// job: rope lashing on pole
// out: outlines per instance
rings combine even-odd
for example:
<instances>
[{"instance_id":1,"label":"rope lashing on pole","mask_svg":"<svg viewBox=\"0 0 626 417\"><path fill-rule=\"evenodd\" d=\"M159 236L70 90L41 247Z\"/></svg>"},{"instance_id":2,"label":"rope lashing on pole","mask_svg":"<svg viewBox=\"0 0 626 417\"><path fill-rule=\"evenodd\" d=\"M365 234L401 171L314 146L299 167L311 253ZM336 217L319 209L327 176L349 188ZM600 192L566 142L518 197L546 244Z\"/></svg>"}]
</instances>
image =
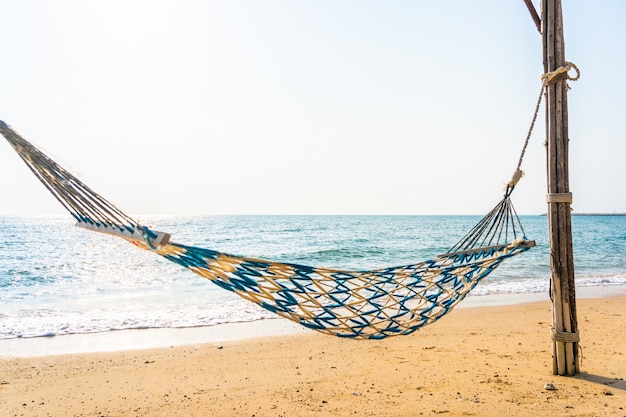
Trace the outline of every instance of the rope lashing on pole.
<instances>
[{"instance_id":1,"label":"rope lashing on pole","mask_svg":"<svg viewBox=\"0 0 626 417\"><path fill-rule=\"evenodd\" d=\"M558 68L554 71L543 74L541 77L543 83L543 87L546 87L557 82L565 80L573 81L577 81L580 77L580 72L577 66L570 62L565 62L565 65ZM576 73L576 77L571 77L568 72L573 69Z\"/></svg>"},{"instance_id":2,"label":"rope lashing on pole","mask_svg":"<svg viewBox=\"0 0 626 417\"><path fill-rule=\"evenodd\" d=\"M580 336L578 331L572 333L568 332L560 332L551 327L550 330L552 340L561 342L566 343L575 343L580 341Z\"/></svg>"}]
</instances>

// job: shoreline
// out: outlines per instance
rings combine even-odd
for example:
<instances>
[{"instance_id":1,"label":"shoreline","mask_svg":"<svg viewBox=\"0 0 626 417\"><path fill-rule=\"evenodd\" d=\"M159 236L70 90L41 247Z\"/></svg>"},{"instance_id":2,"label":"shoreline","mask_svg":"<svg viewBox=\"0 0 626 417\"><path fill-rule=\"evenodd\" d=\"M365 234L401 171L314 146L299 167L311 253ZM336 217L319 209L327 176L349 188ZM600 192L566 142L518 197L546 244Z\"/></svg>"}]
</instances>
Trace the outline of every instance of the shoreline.
<instances>
[{"instance_id":1,"label":"shoreline","mask_svg":"<svg viewBox=\"0 0 626 417\"><path fill-rule=\"evenodd\" d=\"M201 344L211 344L269 337L278 337L317 333L284 318L277 317L269 319L204 326L179 328L159 328L114 330L103 332L22 338L0 339L0 358L22 358L73 354L115 352L165 348ZM518 294L508 293L506 294L469 295L454 310L473 308L510 306L550 301L547 293L528 293ZM577 299L609 298L626 294L626 285L614 285L610 286L577 287Z\"/></svg>"},{"instance_id":2,"label":"shoreline","mask_svg":"<svg viewBox=\"0 0 626 417\"><path fill-rule=\"evenodd\" d=\"M49 415L138 417L168 416L257 417L361 416L456 417L546 416L615 417L626 416L626 346L623 342L626 320L623 308L626 296L581 298L577 301L578 321L581 337L581 373L570 378L552 375L551 304L548 299L522 304L455 309L436 323L424 327L414 334L378 340L349 340L312 332L150 349L18 358L0 358L0 401L4 417L31 417Z\"/></svg>"}]
</instances>

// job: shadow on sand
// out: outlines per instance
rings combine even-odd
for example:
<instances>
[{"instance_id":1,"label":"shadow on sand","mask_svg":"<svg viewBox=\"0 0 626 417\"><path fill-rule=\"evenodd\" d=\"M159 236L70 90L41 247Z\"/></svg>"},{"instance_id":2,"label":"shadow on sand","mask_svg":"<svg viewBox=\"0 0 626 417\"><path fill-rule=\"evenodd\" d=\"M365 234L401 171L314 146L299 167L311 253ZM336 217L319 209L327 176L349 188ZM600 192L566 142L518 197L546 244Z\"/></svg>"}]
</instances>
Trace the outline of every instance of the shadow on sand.
<instances>
[{"instance_id":1,"label":"shadow on sand","mask_svg":"<svg viewBox=\"0 0 626 417\"><path fill-rule=\"evenodd\" d=\"M626 391L626 381L622 378L610 378L598 375L581 372L577 375L574 378L591 382L604 385L608 388L617 389L621 390Z\"/></svg>"}]
</instances>

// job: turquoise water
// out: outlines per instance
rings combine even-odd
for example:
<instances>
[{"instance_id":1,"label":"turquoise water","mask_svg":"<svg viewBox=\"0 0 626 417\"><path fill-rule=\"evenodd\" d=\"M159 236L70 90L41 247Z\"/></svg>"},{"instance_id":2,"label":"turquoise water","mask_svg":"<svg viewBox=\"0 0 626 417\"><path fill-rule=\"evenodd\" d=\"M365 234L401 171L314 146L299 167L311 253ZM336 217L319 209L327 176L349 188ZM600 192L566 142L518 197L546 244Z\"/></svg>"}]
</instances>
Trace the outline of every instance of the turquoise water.
<instances>
[{"instance_id":1,"label":"turquoise water","mask_svg":"<svg viewBox=\"0 0 626 417\"><path fill-rule=\"evenodd\" d=\"M270 313L219 288L208 281L158 256L138 249L122 240L76 228L67 217L47 218L0 217L0 339L98 332L124 329L190 327L256 320L273 317ZM448 250L479 220L479 216L219 216L163 217L145 216L139 220L155 229L172 233L172 241L218 250L229 253L304 264L352 269L367 269L412 263L429 259ZM626 216L574 216L573 221L574 254L577 287L626 285ZM538 243L535 248L506 262L480 284L471 295L533 293L548 291L550 273L547 216L521 216L527 236Z\"/></svg>"}]
</instances>

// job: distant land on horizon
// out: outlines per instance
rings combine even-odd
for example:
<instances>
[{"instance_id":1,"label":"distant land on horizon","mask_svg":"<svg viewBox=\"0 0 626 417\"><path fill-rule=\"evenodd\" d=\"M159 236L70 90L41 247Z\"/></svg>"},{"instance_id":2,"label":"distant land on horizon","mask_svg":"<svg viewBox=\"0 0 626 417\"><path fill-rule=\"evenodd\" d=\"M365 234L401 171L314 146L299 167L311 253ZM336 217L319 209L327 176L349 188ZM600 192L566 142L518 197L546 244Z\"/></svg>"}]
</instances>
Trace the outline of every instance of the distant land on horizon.
<instances>
[{"instance_id":1,"label":"distant land on horizon","mask_svg":"<svg viewBox=\"0 0 626 417\"><path fill-rule=\"evenodd\" d=\"M626 216L626 212L624 213L578 213L574 212L570 215L575 216ZM547 213L543 213L542 216L547 216Z\"/></svg>"},{"instance_id":2,"label":"distant land on horizon","mask_svg":"<svg viewBox=\"0 0 626 417\"><path fill-rule=\"evenodd\" d=\"M572 216L626 216L626 213L572 213Z\"/></svg>"}]
</instances>

